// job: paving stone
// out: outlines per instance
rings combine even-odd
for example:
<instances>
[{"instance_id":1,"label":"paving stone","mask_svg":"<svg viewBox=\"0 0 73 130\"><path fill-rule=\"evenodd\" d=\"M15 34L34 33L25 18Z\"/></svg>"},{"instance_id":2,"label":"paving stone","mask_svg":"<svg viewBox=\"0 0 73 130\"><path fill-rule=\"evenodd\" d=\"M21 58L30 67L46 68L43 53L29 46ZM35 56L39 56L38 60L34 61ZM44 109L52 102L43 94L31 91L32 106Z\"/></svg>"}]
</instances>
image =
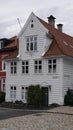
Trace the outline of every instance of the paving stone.
<instances>
[{"instance_id":1,"label":"paving stone","mask_svg":"<svg viewBox=\"0 0 73 130\"><path fill-rule=\"evenodd\" d=\"M7 128L6 130L73 130L73 115L63 114L59 114L62 113L67 113L72 114L73 112L73 107L68 107L62 106L64 107L59 107L54 109L43 111L43 113L28 115L23 116L19 117L9 118L11 119L0 120L0 130L4 130L6 129L2 129L3 128ZM52 113L54 112L59 112L58 114L56 113ZM50 111L51 113L49 113Z\"/></svg>"}]
</instances>

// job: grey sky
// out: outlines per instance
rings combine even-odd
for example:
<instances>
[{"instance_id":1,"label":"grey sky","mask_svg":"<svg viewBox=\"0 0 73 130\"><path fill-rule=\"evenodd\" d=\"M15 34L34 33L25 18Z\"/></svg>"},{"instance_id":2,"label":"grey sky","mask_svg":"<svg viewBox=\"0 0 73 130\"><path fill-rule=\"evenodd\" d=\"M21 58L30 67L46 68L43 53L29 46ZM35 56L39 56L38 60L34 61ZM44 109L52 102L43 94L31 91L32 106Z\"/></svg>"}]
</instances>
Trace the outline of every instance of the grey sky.
<instances>
[{"instance_id":1,"label":"grey sky","mask_svg":"<svg viewBox=\"0 0 73 130\"><path fill-rule=\"evenodd\" d=\"M8 38L18 34L20 30L19 24L18 23L17 18L19 18L22 26L24 25L31 12L33 12L38 16L46 21L47 21L47 17L51 15L55 16L56 18L56 24L61 23L63 24L63 32L64 32L71 35L72 37L73 35L73 28L72 30L73 26L73 1L67 0L42 0L44 1L36 0L0 0L0 38L7 37L8 37Z\"/></svg>"}]
</instances>

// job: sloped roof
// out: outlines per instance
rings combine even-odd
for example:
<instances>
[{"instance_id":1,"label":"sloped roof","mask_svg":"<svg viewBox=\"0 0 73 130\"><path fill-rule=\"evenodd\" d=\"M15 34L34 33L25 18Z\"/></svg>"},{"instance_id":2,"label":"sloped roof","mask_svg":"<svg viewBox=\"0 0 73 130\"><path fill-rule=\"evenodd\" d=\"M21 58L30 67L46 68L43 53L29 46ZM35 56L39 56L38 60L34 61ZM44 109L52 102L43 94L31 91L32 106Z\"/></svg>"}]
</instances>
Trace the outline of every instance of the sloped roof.
<instances>
[{"instance_id":1,"label":"sloped roof","mask_svg":"<svg viewBox=\"0 0 73 130\"><path fill-rule=\"evenodd\" d=\"M6 59L12 59L17 57L18 53L18 45L19 45L18 41L17 36L15 36L10 38L12 42L10 43L12 44L7 44L9 45L5 46L5 50L6 49L10 50L11 48L11 51L9 55L3 58Z\"/></svg>"},{"instance_id":2,"label":"sloped roof","mask_svg":"<svg viewBox=\"0 0 73 130\"><path fill-rule=\"evenodd\" d=\"M10 39L12 42L6 46L4 47L7 48L13 48L18 46L18 41L17 36L13 36L15 37L11 37Z\"/></svg>"},{"instance_id":3,"label":"sloped roof","mask_svg":"<svg viewBox=\"0 0 73 130\"><path fill-rule=\"evenodd\" d=\"M55 56L59 56L63 54L62 50L60 49L55 39L54 39L49 48L47 52L45 52L44 56L53 56L51 55Z\"/></svg>"},{"instance_id":4,"label":"sloped roof","mask_svg":"<svg viewBox=\"0 0 73 130\"><path fill-rule=\"evenodd\" d=\"M7 60L14 59L17 57L18 53L18 49L17 49L13 51L8 55L3 58L3 59Z\"/></svg>"},{"instance_id":5,"label":"sloped roof","mask_svg":"<svg viewBox=\"0 0 73 130\"><path fill-rule=\"evenodd\" d=\"M54 51L56 52L56 55L59 50L61 51L61 55L62 54L73 57L73 37L70 36L58 30L51 25L44 21L38 17L37 17L40 22L41 22L44 27L48 29L48 33L52 35L54 38L55 40L51 43L56 45L54 46L52 46L52 48L50 47L47 52L46 52L44 56L50 56L50 51L52 56L53 54L54 56L54 52L52 51L53 47L54 47ZM57 46L58 48L59 49L56 48ZM51 48L51 50L49 49Z\"/></svg>"},{"instance_id":6,"label":"sloped roof","mask_svg":"<svg viewBox=\"0 0 73 130\"><path fill-rule=\"evenodd\" d=\"M44 56L46 57L51 56L66 55L72 57L73 57L73 37L70 36L62 32L55 28L54 27L43 20L36 16L42 25L48 30L48 34L52 35L53 36L53 40L47 52L45 52ZM12 38L11 37L11 41L13 38L14 41L10 44L7 46L6 45L7 48L10 47L8 48L12 47L16 47L17 49L16 51L15 49L14 53L13 51L11 55L6 58L10 58L8 59L12 58L16 58L18 53L18 41L17 37L16 36Z\"/></svg>"}]
</instances>

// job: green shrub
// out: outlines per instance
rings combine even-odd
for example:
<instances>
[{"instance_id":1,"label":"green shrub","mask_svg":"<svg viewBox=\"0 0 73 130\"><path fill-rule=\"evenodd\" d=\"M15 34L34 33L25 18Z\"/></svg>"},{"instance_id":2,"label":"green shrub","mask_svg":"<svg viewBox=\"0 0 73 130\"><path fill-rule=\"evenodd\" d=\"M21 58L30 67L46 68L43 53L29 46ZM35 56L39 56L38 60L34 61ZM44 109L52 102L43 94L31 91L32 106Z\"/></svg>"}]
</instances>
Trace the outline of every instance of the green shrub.
<instances>
[{"instance_id":1,"label":"green shrub","mask_svg":"<svg viewBox=\"0 0 73 130\"><path fill-rule=\"evenodd\" d=\"M67 93L64 97L64 104L67 105L73 106L73 90L69 89L68 89Z\"/></svg>"},{"instance_id":2,"label":"green shrub","mask_svg":"<svg viewBox=\"0 0 73 130\"><path fill-rule=\"evenodd\" d=\"M4 102L5 100L5 93L4 92L0 92L0 103Z\"/></svg>"},{"instance_id":3,"label":"green shrub","mask_svg":"<svg viewBox=\"0 0 73 130\"><path fill-rule=\"evenodd\" d=\"M27 96L27 101L28 105L39 106L41 105L41 90L39 85L30 85L28 89Z\"/></svg>"}]
</instances>

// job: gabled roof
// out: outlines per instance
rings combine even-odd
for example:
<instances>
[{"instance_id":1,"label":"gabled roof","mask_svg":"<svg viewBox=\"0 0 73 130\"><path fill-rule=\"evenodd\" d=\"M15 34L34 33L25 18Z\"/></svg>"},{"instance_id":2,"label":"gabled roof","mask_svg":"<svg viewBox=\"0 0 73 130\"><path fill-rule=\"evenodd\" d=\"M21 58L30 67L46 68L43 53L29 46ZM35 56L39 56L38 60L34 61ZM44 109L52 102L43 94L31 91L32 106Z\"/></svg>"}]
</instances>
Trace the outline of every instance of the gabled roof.
<instances>
[{"instance_id":1,"label":"gabled roof","mask_svg":"<svg viewBox=\"0 0 73 130\"><path fill-rule=\"evenodd\" d=\"M12 42L10 42L12 43L7 45L7 47L6 45L4 49L7 50L11 50L8 56L4 57L4 59L12 59L17 57L18 53L18 45L19 47L17 36L13 36L15 37L10 38Z\"/></svg>"},{"instance_id":2,"label":"gabled roof","mask_svg":"<svg viewBox=\"0 0 73 130\"><path fill-rule=\"evenodd\" d=\"M36 16L36 17L39 21L48 31L48 35L52 36L53 40L47 52L46 51L44 55L45 57L52 56L66 55L72 57L73 57L73 37L70 36L60 31L48 23ZM16 58L18 53L18 42L17 37L15 37L10 39L13 40L11 39L15 40L10 44L7 46L6 47L6 48L15 47L17 48L17 52L16 49L14 53L12 51L12 54L8 57L6 57L10 59L11 58ZM14 56L11 56L12 55Z\"/></svg>"},{"instance_id":3,"label":"gabled roof","mask_svg":"<svg viewBox=\"0 0 73 130\"><path fill-rule=\"evenodd\" d=\"M50 56L50 51L52 56L53 54L54 56L54 51L56 52L56 55L60 49L61 53L60 56L62 54L73 57L73 37L70 36L58 30L51 25L44 21L38 17L37 16L38 19L44 27L48 29L48 33L52 35L54 39L55 40L51 43L54 44L58 44L54 46L52 46L52 48L50 47L47 52L46 52L44 56ZM56 48L57 46L58 48L59 49ZM52 49L54 50L53 52Z\"/></svg>"},{"instance_id":4,"label":"gabled roof","mask_svg":"<svg viewBox=\"0 0 73 130\"><path fill-rule=\"evenodd\" d=\"M63 55L63 53L61 49L59 47L55 39L54 39L51 44L47 52L45 52L44 56L58 56Z\"/></svg>"}]
</instances>

